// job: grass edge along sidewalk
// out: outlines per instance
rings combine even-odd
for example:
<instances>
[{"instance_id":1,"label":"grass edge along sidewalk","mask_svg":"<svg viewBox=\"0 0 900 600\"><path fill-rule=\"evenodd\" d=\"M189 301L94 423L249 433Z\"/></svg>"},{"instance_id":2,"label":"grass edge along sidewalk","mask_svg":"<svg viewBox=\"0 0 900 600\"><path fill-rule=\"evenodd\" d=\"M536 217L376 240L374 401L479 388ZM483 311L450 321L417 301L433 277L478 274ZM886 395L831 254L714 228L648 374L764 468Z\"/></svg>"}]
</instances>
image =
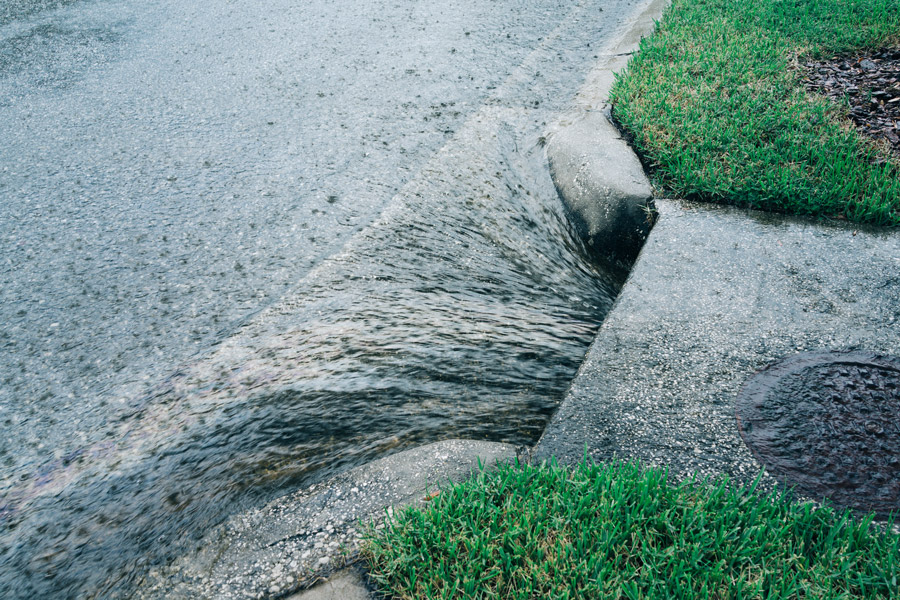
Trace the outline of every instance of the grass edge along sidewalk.
<instances>
[{"instance_id":1,"label":"grass edge along sidewalk","mask_svg":"<svg viewBox=\"0 0 900 600\"><path fill-rule=\"evenodd\" d=\"M673 196L792 214L844 218L864 224L900 226L900 159L887 159L886 151L860 136L844 117L846 109L804 89L799 66L804 59L856 53L869 49L900 45L900 0L673 0L652 36L645 38L624 72L617 75L610 96L614 118L626 132L652 174L655 184Z\"/></svg>"},{"instance_id":2,"label":"grass edge along sidewalk","mask_svg":"<svg viewBox=\"0 0 900 600\"><path fill-rule=\"evenodd\" d=\"M623 462L605 465L585 461L572 469L549 465L499 465L497 471L477 473L469 480L440 491L425 507L409 507L389 517L383 530L369 529L362 550L372 580L389 599L486 599L577 598L670 599L900 598L900 536L873 525L869 516L860 520L827 506L791 503L781 492L759 493L754 486L734 487L725 479L669 484L666 471Z\"/></svg>"}]
</instances>

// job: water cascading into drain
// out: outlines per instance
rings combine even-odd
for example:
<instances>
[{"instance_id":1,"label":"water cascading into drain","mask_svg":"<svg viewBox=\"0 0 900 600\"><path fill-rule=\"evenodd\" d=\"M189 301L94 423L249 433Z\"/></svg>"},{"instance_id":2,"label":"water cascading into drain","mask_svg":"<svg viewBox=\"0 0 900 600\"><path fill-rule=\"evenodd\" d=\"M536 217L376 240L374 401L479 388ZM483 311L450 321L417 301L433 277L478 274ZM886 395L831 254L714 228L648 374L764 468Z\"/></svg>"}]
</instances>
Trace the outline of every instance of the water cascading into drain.
<instances>
[{"instance_id":1,"label":"water cascading into drain","mask_svg":"<svg viewBox=\"0 0 900 600\"><path fill-rule=\"evenodd\" d=\"M618 279L592 263L566 223L538 143L540 124L525 109L485 107L397 197L379 221L305 278L292 294L257 316L200 361L187 365L141 400L135 412L102 442L66 457L4 495L0 553L0 584L10 597L124 597L135 576L151 565L164 563L229 514L287 490L404 447L454 437L533 443L562 395L618 289Z\"/></svg>"}]
</instances>

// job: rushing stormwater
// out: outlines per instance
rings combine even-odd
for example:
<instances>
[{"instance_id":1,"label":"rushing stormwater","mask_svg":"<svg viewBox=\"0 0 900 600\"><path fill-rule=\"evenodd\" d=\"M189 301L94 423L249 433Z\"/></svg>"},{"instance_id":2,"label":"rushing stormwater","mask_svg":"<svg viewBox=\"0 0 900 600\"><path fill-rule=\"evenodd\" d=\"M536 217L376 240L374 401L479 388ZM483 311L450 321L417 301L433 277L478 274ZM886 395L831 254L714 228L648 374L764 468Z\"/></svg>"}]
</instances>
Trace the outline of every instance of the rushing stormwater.
<instances>
[{"instance_id":1,"label":"rushing stormwater","mask_svg":"<svg viewBox=\"0 0 900 600\"><path fill-rule=\"evenodd\" d=\"M202 360L189 364L144 398L108 442L87 447L51 465L7 494L4 515L2 581L13 597L120 594L130 574L170 558L189 543L185 535L198 535L234 510L381 455L422 442L455 437L534 443L574 372L617 289L613 277L590 262L569 228L547 173L537 135L527 111L496 108L483 111L484 121L475 117L401 193L379 220L307 277L297 291L254 318Z\"/></svg>"},{"instance_id":2,"label":"rushing stormwater","mask_svg":"<svg viewBox=\"0 0 900 600\"><path fill-rule=\"evenodd\" d=\"M619 286L621 277L593 263L570 228L547 171L541 143L547 121L559 112L582 79L591 51L571 33L572 22L562 22L466 119L458 118L440 150L416 169L373 223L359 230L339 252L321 261L274 304L251 316L205 351L177 368L107 416L78 448L32 471L14 470L0 489L0 588L8 598L124 598L145 569L169 561L228 515L353 466L416 444L450 438L469 438L527 444L535 441L563 394ZM580 2L566 16L569 20L599 15L599 3ZM355 197L339 188L326 202L353 206Z\"/></svg>"}]
</instances>

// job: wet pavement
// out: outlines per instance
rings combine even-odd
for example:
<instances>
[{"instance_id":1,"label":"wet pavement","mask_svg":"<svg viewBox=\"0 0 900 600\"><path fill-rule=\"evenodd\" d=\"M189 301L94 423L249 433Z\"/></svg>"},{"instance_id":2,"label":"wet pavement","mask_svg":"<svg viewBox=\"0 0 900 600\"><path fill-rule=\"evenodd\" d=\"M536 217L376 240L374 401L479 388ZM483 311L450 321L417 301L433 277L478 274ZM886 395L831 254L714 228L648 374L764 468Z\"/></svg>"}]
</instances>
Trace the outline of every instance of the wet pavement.
<instances>
[{"instance_id":1,"label":"wet pavement","mask_svg":"<svg viewBox=\"0 0 900 600\"><path fill-rule=\"evenodd\" d=\"M498 464L524 460L525 456L508 444L467 440L446 440L412 448L341 473L328 481L286 495L258 508L231 516L221 525L213 529L189 552L165 567L151 570L132 596L133 600L188 600L199 598L226 600L269 596L279 598L308 587L349 565L361 566L357 552L366 527L384 528L383 520L401 506L416 505L424 508L446 486L465 479L482 470L492 471ZM357 570L354 577L338 578L320 590L336 600L367 596L365 583L361 585ZM311 590L312 598L322 597Z\"/></svg>"},{"instance_id":2,"label":"wet pavement","mask_svg":"<svg viewBox=\"0 0 900 600\"><path fill-rule=\"evenodd\" d=\"M778 482L799 486L800 494L817 501L828 495L841 507L900 511L896 493L896 424L886 414L896 415L898 372L887 357L900 355L900 233L885 229L868 229L841 223L828 224L724 207L657 199L660 215L614 307L602 326L565 399L534 450L538 460L555 456L563 463L574 463L587 455L596 460L633 459L669 468L673 477L727 475L741 483L751 483L764 466L769 472L761 483L767 488ZM840 379L828 378L840 398L818 394L813 385L819 370L797 369L799 380L785 397L754 398L757 410L749 411L740 395L762 369L801 364L810 357L830 356L839 373L863 368L860 399L847 401ZM745 443L738 423L765 416L765 443L751 450ZM855 365L862 354L885 369ZM856 407L857 416L847 415L846 404ZM853 497L876 493L876 498Z\"/></svg>"},{"instance_id":3,"label":"wet pavement","mask_svg":"<svg viewBox=\"0 0 900 600\"><path fill-rule=\"evenodd\" d=\"M403 184L555 25L552 15L568 11L566 3L354 3L204 3L39 2L31 6L63 8L34 12L4 25L0 33L0 245L0 316L4 359L0 363L0 418L7 426L5 463L12 468L56 454L70 437L77 442L172 365L202 351L291 288L312 268L370 222Z\"/></svg>"},{"instance_id":4,"label":"wet pavement","mask_svg":"<svg viewBox=\"0 0 900 600\"><path fill-rule=\"evenodd\" d=\"M0 329L1 516L0 583L10 597L124 597L139 574L178 555L228 515L352 466L419 443L459 436L515 443L534 442L560 398L619 286L618 276L595 264L570 228L544 164L542 137L547 121L567 107L596 57L598 41L621 24L635 8L631 2L317 2L145 3L101 0L10 4L0 28Z\"/></svg>"}]
</instances>

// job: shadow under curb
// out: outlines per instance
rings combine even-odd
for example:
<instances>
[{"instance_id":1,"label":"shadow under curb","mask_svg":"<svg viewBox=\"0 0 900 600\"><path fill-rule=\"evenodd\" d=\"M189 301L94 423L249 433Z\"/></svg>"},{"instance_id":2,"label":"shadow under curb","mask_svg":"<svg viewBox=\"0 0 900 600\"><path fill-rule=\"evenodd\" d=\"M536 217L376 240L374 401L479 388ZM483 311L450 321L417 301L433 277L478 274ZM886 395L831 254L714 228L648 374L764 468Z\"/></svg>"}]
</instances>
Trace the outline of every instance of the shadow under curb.
<instances>
[{"instance_id":1,"label":"shadow under curb","mask_svg":"<svg viewBox=\"0 0 900 600\"><path fill-rule=\"evenodd\" d=\"M552 179L572 221L587 247L602 259L628 268L637 256L653 225L654 206L651 186L637 157L615 127L602 112L586 112L555 131L546 148Z\"/></svg>"}]
</instances>

